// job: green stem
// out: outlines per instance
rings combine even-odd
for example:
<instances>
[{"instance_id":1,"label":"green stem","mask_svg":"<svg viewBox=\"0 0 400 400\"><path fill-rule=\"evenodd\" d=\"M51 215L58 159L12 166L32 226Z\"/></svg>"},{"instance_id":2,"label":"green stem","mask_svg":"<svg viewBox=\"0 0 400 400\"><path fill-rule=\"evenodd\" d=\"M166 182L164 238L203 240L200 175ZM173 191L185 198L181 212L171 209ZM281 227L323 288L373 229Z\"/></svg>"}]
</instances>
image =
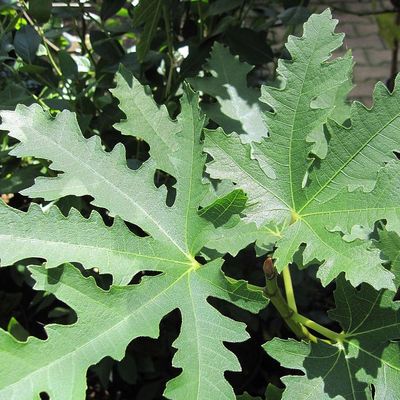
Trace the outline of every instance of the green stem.
<instances>
[{"instance_id":1,"label":"green stem","mask_svg":"<svg viewBox=\"0 0 400 400\"><path fill-rule=\"evenodd\" d=\"M49 110L50 108L41 98L37 96L33 93L31 93L32 97L46 110Z\"/></svg>"},{"instance_id":2,"label":"green stem","mask_svg":"<svg viewBox=\"0 0 400 400\"><path fill-rule=\"evenodd\" d=\"M41 37L47 52L48 57L51 64L54 68L56 72L59 76L62 76L62 74L61 70L56 63L51 53L51 51L48 45L47 40L45 40L45 38L43 30L40 28L38 28L38 32Z\"/></svg>"},{"instance_id":3,"label":"green stem","mask_svg":"<svg viewBox=\"0 0 400 400\"><path fill-rule=\"evenodd\" d=\"M289 265L288 265L282 270L282 275L284 283L286 298L288 305L293 311L297 313L297 307L294 292L293 287Z\"/></svg>"},{"instance_id":4,"label":"green stem","mask_svg":"<svg viewBox=\"0 0 400 400\"><path fill-rule=\"evenodd\" d=\"M72 20L75 32L80 39L82 48L82 52L83 54L87 54L94 67L97 65L91 50L88 47L86 43L86 31L87 31L85 18L84 17L83 3L80 3L81 9L81 14L82 33L75 19ZM68 7L70 7L70 3L68 3Z\"/></svg>"},{"instance_id":5,"label":"green stem","mask_svg":"<svg viewBox=\"0 0 400 400\"><path fill-rule=\"evenodd\" d=\"M34 94L31 90L27 89L26 89L35 100L45 109L49 109L49 108L40 97L41 95L38 96ZM4 63L3 66L9 70L14 76L14 80L15 79L18 81L16 82L22 83L22 81L15 69ZM5 137L8 138L8 136Z\"/></svg>"},{"instance_id":6,"label":"green stem","mask_svg":"<svg viewBox=\"0 0 400 400\"><path fill-rule=\"evenodd\" d=\"M318 340L306 330L300 323L296 321L292 318L295 313L288 305L282 294L277 282L277 274L276 269L273 267L271 258L267 258L266 262L264 264L264 270L266 281L266 285L264 289L264 292L284 320L287 325L298 338L308 340L315 342Z\"/></svg>"},{"instance_id":7,"label":"green stem","mask_svg":"<svg viewBox=\"0 0 400 400\"><path fill-rule=\"evenodd\" d=\"M166 84L165 95L165 100L167 100L169 96L172 84L172 80L173 74L175 67L175 63L173 47L173 39L171 35L171 28L169 16L169 12L166 5L164 5L163 10L163 14L164 20L167 39L168 55L170 61L170 65Z\"/></svg>"},{"instance_id":8,"label":"green stem","mask_svg":"<svg viewBox=\"0 0 400 400\"><path fill-rule=\"evenodd\" d=\"M292 320L305 326L319 333L329 339L335 342L342 341L343 337L343 335L334 331L331 330L313 321L308 318L296 313L294 313L291 317Z\"/></svg>"},{"instance_id":9,"label":"green stem","mask_svg":"<svg viewBox=\"0 0 400 400\"><path fill-rule=\"evenodd\" d=\"M203 25L203 17L201 8L201 4L199 0L197 3L198 17L199 33L200 41L202 40L204 36Z\"/></svg>"},{"instance_id":10,"label":"green stem","mask_svg":"<svg viewBox=\"0 0 400 400\"><path fill-rule=\"evenodd\" d=\"M46 49L49 60L56 72L59 76L62 76L62 73L60 69L56 63L51 53L49 45L51 45L56 51L60 50L50 42L48 40L45 36L43 31L41 27L37 26L37 25L33 19L29 16L28 11L27 13L28 8L27 4L25 0L20 0L20 3L22 7L21 9L23 14L25 18L28 22L37 32L42 40L43 43Z\"/></svg>"}]
</instances>

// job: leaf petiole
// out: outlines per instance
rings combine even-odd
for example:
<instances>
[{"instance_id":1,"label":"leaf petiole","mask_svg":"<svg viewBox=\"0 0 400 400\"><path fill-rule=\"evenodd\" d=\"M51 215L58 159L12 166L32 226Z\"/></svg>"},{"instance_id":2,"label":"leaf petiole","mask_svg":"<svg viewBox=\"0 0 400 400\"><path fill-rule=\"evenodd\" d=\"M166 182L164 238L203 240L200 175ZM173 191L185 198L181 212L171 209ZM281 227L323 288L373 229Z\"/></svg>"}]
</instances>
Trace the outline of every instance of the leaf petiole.
<instances>
[{"instance_id":1,"label":"leaf petiole","mask_svg":"<svg viewBox=\"0 0 400 400\"><path fill-rule=\"evenodd\" d=\"M303 339L314 342L318 342L318 338L311 334L307 328L311 329L334 342L342 342L343 338L343 334L335 332L298 313L291 279L289 267L285 267L282 274L284 279L284 283L287 301L285 299L277 283L277 272L274 266L271 258L267 258L264 263L263 268L266 281L266 285L264 289L264 293L270 300L284 320L287 325L299 339ZM324 341L324 339L319 339Z\"/></svg>"},{"instance_id":2,"label":"leaf petiole","mask_svg":"<svg viewBox=\"0 0 400 400\"><path fill-rule=\"evenodd\" d=\"M317 342L317 338L298 322L293 319L294 312L288 305L282 294L277 282L277 273L271 258L267 258L264 263L263 269L265 275L266 285L264 289L265 294L270 300L284 320L287 325L299 339L302 339Z\"/></svg>"},{"instance_id":3,"label":"leaf petiole","mask_svg":"<svg viewBox=\"0 0 400 400\"><path fill-rule=\"evenodd\" d=\"M297 313L293 313L291 317L292 320L297 322L298 323L319 333L329 339L335 342L341 342L343 337L343 335L327 328L308 318L304 316Z\"/></svg>"},{"instance_id":4,"label":"leaf petiole","mask_svg":"<svg viewBox=\"0 0 400 400\"><path fill-rule=\"evenodd\" d=\"M286 298L288 305L293 311L297 313L297 307L294 292L293 287L289 265L288 265L282 270L282 275L284 283Z\"/></svg>"}]
</instances>

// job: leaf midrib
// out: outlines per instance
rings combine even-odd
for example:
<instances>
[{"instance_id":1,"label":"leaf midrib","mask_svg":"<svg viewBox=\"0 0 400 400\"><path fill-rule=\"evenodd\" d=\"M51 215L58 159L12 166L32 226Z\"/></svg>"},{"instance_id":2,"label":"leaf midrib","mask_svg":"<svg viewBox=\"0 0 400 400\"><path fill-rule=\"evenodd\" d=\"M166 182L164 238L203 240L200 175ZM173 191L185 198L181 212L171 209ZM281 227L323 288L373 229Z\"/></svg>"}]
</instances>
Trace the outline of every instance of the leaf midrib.
<instances>
[{"instance_id":1,"label":"leaf midrib","mask_svg":"<svg viewBox=\"0 0 400 400\"><path fill-rule=\"evenodd\" d=\"M301 87L299 93L299 94L295 108L293 110L293 116L289 144L288 164L289 174L289 182L292 204L291 209L296 210L296 205L294 196L292 160L292 155L293 147L292 149L293 141L294 137L293 137L296 130L295 125L297 120L298 112L298 108L301 100L304 95L303 90L306 80L309 68L314 57L310 57L308 62L304 71L303 79L301 83ZM312 54L314 54L318 43L315 42L312 49ZM288 83L288 79L287 78L285 88ZM310 22L310 25L315 29L314 27ZM271 135L273 134L271 131Z\"/></svg>"},{"instance_id":2,"label":"leaf midrib","mask_svg":"<svg viewBox=\"0 0 400 400\"><path fill-rule=\"evenodd\" d=\"M282 209L286 211L291 209L290 205L286 203L286 202L270 189L252 175L250 174L244 169L242 167L233 156L227 152L216 142L212 139L212 135L208 135L207 137L213 142L215 146L227 156L249 179L249 180L254 182L260 187L270 194L278 200L285 206L288 208L286 209ZM266 175L265 176L269 179Z\"/></svg>"},{"instance_id":3,"label":"leaf midrib","mask_svg":"<svg viewBox=\"0 0 400 400\"><path fill-rule=\"evenodd\" d=\"M190 120L192 124L192 130L193 134L191 137L190 143L191 147L190 151L191 157L190 168L190 172L188 176L189 180L189 189L185 207L186 208L185 213L185 227L184 231L185 243L187 251L190 252L189 249L188 230L190 207L192 199L193 183L193 172L195 156L195 131L196 127L195 123L193 119L193 115L191 112L190 116Z\"/></svg>"},{"instance_id":4,"label":"leaf midrib","mask_svg":"<svg viewBox=\"0 0 400 400\"><path fill-rule=\"evenodd\" d=\"M147 255L143 254L104 247L92 245L88 245L79 243L73 243L64 241L52 240L46 240L34 238L29 238L12 235L0 234L0 239L3 238L13 240L17 240L39 243L49 244L54 245L61 245L59 244L70 246L101 250L105 252L127 255L137 258L143 258L155 260L160 261L164 261L170 263L186 265L191 266L191 262L187 261L182 261Z\"/></svg>"},{"instance_id":5,"label":"leaf midrib","mask_svg":"<svg viewBox=\"0 0 400 400\"><path fill-rule=\"evenodd\" d=\"M339 214L342 213L363 212L374 211L387 211L391 210L395 211L400 209L400 203L399 206L385 207L372 207L368 208L346 209L340 209L321 211L308 213L306 214L300 214L300 217L303 218L315 216L320 215Z\"/></svg>"},{"instance_id":6,"label":"leaf midrib","mask_svg":"<svg viewBox=\"0 0 400 400\"><path fill-rule=\"evenodd\" d=\"M139 208L153 223L174 246L187 258L191 261L191 256L183 249L180 246L168 233L150 213L137 203L129 196L117 186L105 177L97 172L92 166L84 161L87 158L83 157L83 159L76 156L71 152L67 149L60 145L57 141L53 140L51 136L45 135L40 135L42 134L36 130L37 134L54 145L63 152L75 160L76 160L78 165L81 164L91 171L103 181L110 186L124 198L130 203ZM79 137L85 141L85 144L87 144L87 140L81 136ZM71 172L66 173L70 174Z\"/></svg>"}]
</instances>

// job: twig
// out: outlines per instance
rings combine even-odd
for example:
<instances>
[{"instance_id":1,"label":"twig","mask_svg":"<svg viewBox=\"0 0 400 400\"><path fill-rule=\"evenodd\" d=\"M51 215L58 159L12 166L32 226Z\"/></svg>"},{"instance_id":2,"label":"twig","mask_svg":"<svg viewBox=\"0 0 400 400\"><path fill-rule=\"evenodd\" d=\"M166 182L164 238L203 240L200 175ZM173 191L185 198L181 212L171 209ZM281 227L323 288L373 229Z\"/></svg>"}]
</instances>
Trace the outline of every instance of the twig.
<instances>
[{"instance_id":1,"label":"twig","mask_svg":"<svg viewBox=\"0 0 400 400\"><path fill-rule=\"evenodd\" d=\"M41 37L44 42L55 51L60 51L60 48L50 41L43 35L41 34L40 29L30 17L28 13L27 13L25 9L26 5L25 2L22 2L21 5L21 10L24 16L24 17L28 22L38 33Z\"/></svg>"},{"instance_id":2,"label":"twig","mask_svg":"<svg viewBox=\"0 0 400 400\"><path fill-rule=\"evenodd\" d=\"M171 28L169 16L169 12L166 6L164 4L163 10L164 20L167 38L168 54L169 59L170 61L170 65L168 73L165 91L165 99L168 99L170 92L172 84L173 73L175 68L175 62L173 48L173 39L171 36Z\"/></svg>"}]
</instances>

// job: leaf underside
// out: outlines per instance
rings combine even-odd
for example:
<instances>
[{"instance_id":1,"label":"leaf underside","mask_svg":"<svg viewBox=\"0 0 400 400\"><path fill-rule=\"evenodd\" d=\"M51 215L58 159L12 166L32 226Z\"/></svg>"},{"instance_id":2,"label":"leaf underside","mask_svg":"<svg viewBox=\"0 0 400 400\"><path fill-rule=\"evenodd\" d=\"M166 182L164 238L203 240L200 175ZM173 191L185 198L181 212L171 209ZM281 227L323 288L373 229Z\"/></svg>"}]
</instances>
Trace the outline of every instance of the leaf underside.
<instances>
[{"instance_id":1,"label":"leaf underside","mask_svg":"<svg viewBox=\"0 0 400 400\"><path fill-rule=\"evenodd\" d=\"M51 168L59 174L56 178L39 177L31 188L23 191L25 195L53 200L69 195L92 195L94 205L107 209L116 219L111 227L106 226L96 211L87 220L74 210L64 217L55 206L45 213L35 204L25 214L2 204L0 208L2 231L0 245L1 266L10 265L19 260L33 257L44 258L47 268L31 267L37 290L47 290L72 307L79 318L73 326L46 326L48 339L44 341L30 337L27 342L19 343L8 333L0 330L0 355L4 364L14 366L0 371L0 399L30 400L45 391L54 399L84 399L86 388L86 369L108 355L121 360L129 342L139 336L157 337L159 321L171 311L178 308L182 316L181 332L174 344L177 350L172 363L183 372L167 384L165 396L172 399L212 399L216 392L220 398L235 399L234 392L223 376L226 370L239 371L240 366L235 356L222 343L244 341L248 337L244 323L234 321L220 314L207 300L212 297L228 301L256 314L267 303L259 289L226 277L221 271L222 259L215 258L202 266L194 258L212 238L216 227L205 217L211 215L213 221L221 223L240 212L245 206L246 198L242 192L219 199L201 210L207 214L202 218L199 208L211 187L203 182L204 160L201 137L205 119L199 109L197 96L187 87L181 101L182 112L176 122L170 119L165 108L158 108L134 77L119 75L118 85L114 92L128 119L119 125L124 134L130 128L149 143L151 158L136 170L127 169L124 148L118 144L110 154L104 151L98 138L83 139L74 115L66 110L53 118L36 106L18 106L16 112L2 112L3 129L20 142L11 153L18 157L31 156L51 160ZM113 276L114 285L107 293L100 290L91 279L86 279L70 264L58 265L69 262L79 262L86 268L96 268ZM176 177L176 197L173 206L166 206L166 187L156 188L153 178L158 168ZM156 277L147 277L138 285L126 286L139 271L161 271ZM138 225L148 236L138 237L129 230L124 221Z\"/></svg>"},{"instance_id":2,"label":"leaf underside","mask_svg":"<svg viewBox=\"0 0 400 400\"><path fill-rule=\"evenodd\" d=\"M50 292L77 312L77 322L69 326L53 325L46 326L47 340L30 337L23 343L10 334L0 329L0 357L6 368L0 369L0 400L36 400L43 391L55 400L85 399L87 369L107 356L122 360L129 342L140 336L158 337L161 318L178 308L182 318L180 333L173 345L177 350L172 362L182 373L167 383L164 396L176 400L208 400L237 398L224 376L225 371L240 371L239 361L223 343L245 341L248 336L245 324L223 316L208 300L215 297L257 314L267 303L260 289L226 276L221 270L225 253L235 254L255 241L258 254L273 253L280 272L301 247L304 265L316 260L321 263L317 275L325 286L337 278L336 307L329 315L344 328L340 343L334 345L319 341L315 344L274 339L265 345L265 350L285 367L301 370L304 375L284 377L284 399L372 399L372 384L376 399L394 399L399 390L400 354L397 341L400 333L398 304L391 299L399 280L398 252L400 228L400 167L394 153L400 150L400 82L391 94L382 83L376 86L371 110L356 102L349 108L344 100L351 87L352 56L332 58L332 53L342 45L343 35L334 33L336 22L327 11L309 18L302 37L289 37L287 48L291 58L279 61L278 72L281 87L262 87L260 101L256 90L247 87L246 76L252 67L239 63L223 45L215 44L208 66L211 77L194 79L193 85L216 98L219 104L204 109L224 130L205 130L206 119L199 107L198 95L184 84L179 117L171 120L166 107L157 105L143 86L124 69L117 76L117 86L112 92L126 118L115 126L121 133L147 141L151 157L135 170L127 168L125 149L120 143L110 152L105 151L99 137L83 138L75 114L66 110L53 117L36 105L1 112L2 128L19 142L9 155L49 160L56 177L40 177L21 194L53 202L65 196L91 196L93 204L115 219L109 227L96 210L87 219L74 209L64 216L56 206L43 208L33 203L26 213L0 203L0 267L25 259L37 258L45 260L44 266L29 266L36 290ZM145 13L144 40L138 46L140 58L148 52L161 12L161 1L140 2L135 14ZM112 275L113 284L107 292L99 288L93 278L85 278L71 262ZM175 178L173 205L167 202L167 186L156 187L154 178L160 170ZM387 221L378 231L379 244L369 238L379 220ZM137 273L144 273L140 284L129 284ZM141 229L143 236L133 234L132 223ZM149 3L157 6L156 13L149 15ZM281 390L270 388L277 399ZM149 277L146 270L160 273Z\"/></svg>"},{"instance_id":3,"label":"leaf underside","mask_svg":"<svg viewBox=\"0 0 400 400\"><path fill-rule=\"evenodd\" d=\"M208 173L214 178L232 181L248 195L248 206L245 221L276 228L279 233L276 243L277 249L274 255L277 267L280 271L291 261L301 245L306 245L303 255L305 263L315 260L322 262L317 275L325 286L343 272L354 286L366 281L376 288L394 288L393 275L382 266L378 250L373 248L370 242L363 240L344 241L342 236L350 234L356 225L372 232L376 220L387 219L391 231L400 232L398 190L400 186L400 166L393 153L400 148L400 84L390 94L383 84L376 85L374 95L374 106L369 110L359 103L352 104L350 115L351 126L347 128L332 119L335 115L336 103L323 101L327 92L337 90L348 84L348 75L352 65L351 56L329 60L331 53L342 44L342 35L333 33L336 23L327 11L319 15L313 15L305 25L302 38L290 37L287 46L292 59L279 62L278 72L284 84L282 88L263 87L261 99L274 110L265 114L270 136L259 143L243 144L237 134L226 135L221 129L206 132L205 150L213 159L207 166ZM327 152L322 159L313 154L313 144L310 138L317 131L321 131L324 123L328 130Z\"/></svg>"}]
</instances>

